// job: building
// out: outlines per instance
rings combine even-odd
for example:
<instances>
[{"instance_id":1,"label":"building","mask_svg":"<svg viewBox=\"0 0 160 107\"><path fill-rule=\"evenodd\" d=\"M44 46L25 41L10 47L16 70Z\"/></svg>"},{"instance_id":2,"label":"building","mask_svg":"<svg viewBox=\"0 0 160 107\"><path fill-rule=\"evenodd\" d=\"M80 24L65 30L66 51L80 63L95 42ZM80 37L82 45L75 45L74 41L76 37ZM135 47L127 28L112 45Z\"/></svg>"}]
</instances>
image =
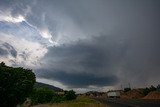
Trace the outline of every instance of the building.
<instances>
[{"instance_id":1,"label":"building","mask_svg":"<svg viewBox=\"0 0 160 107\"><path fill-rule=\"evenodd\" d=\"M108 91L107 93L107 97L110 98L120 98L120 91L118 90L114 90L112 91Z\"/></svg>"}]
</instances>

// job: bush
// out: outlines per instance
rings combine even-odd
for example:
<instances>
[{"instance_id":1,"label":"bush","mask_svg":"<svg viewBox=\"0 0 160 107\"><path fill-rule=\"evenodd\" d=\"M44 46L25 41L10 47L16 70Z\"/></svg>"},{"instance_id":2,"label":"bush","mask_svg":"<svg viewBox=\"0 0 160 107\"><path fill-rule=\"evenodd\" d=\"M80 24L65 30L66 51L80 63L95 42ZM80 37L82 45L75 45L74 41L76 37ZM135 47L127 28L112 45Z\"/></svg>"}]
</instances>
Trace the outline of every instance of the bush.
<instances>
[{"instance_id":1,"label":"bush","mask_svg":"<svg viewBox=\"0 0 160 107\"><path fill-rule=\"evenodd\" d=\"M65 91L64 98L64 100L71 100L76 99L77 96L73 90L69 90L71 91Z\"/></svg>"},{"instance_id":2,"label":"bush","mask_svg":"<svg viewBox=\"0 0 160 107\"><path fill-rule=\"evenodd\" d=\"M160 83L157 87L157 90L160 91Z\"/></svg>"},{"instance_id":3,"label":"bush","mask_svg":"<svg viewBox=\"0 0 160 107\"><path fill-rule=\"evenodd\" d=\"M32 71L32 70L20 68L15 68L6 66L4 62L0 63L0 107L15 107L17 104L22 103L23 103L31 92L32 92L33 86L35 82L35 75Z\"/></svg>"},{"instance_id":4,"label":"bush","mask_svg":"<svg viewBox=\"0 0 160 107\"><path fill-rule=\"evenodd\" d=\"M131 88L124 88L124 92L127 92L131 90Z\"/></svg>"},{"instance_id":5,"label":"bush","mask_svg":"<svg viewBox=\"0 0 160 107\"><path fill-rule=\"evenodd\" d=\"M64 101L76 99L77 96L76 95L74 91L73 90L67 91L66 90L64 94L58 94L51 90L46 88L35 88L32 93L30 97L31 101L32 101L32 105L35 105L40 103L40 104L52 102L50 103L58 103Z\"/></svg>"},{"instance_id":6,"label":"bush","mask_svg":"<svg viewBox=\"0 0 160 107\"><path fill-rule=\"evenodd\" d=\"M151 87L148 88L147 86L144 90L143 88L143 95L145 95L145 96L152 91L156 91L156 89L152 84Z\"/></svg>"},{"instance_id":7,"label":"bush","mask_svg":"<svg viewBox=\"0 0 160 107\"><path fill-rule=\"evenodd\" d=\"M156 88L152 85L151 84L150 91L156 91Z\"/></svg>"},{"instance_id":8,"label":"bush","mask_svg":"<svg viewBox=\"0 0 160 107\"><path fill-rule=\"evenodd\" d=\"M143 88L143 95L147 96L146 95L150 92L150 89L149 88L145 88L144 90Z\"/></svg>"},{"instance_id":9,"label":"bush","mask_svg":"<svg viewBox=\"0 0 160 107\"><path fill-rule=\"evenodd\" d=\"M64 99L63 95L61 95L55 94L53 97L51 102L54 103L59 103L63 101L64 101Z\"/></svg>"},{"instance_id":10,"label":"bush","mask_svg":"<svg viewBox=\"0 0 160 107\"><path fill-rule=\"evenodd\" d=\"M50 102L55 94L53 91L46 88L34 88L32 93L30 97L30 98L32 102L32 106L34 103L34 105L39 103L43 104L41 103L46 103Z\"/></svg>"}]
</instances>

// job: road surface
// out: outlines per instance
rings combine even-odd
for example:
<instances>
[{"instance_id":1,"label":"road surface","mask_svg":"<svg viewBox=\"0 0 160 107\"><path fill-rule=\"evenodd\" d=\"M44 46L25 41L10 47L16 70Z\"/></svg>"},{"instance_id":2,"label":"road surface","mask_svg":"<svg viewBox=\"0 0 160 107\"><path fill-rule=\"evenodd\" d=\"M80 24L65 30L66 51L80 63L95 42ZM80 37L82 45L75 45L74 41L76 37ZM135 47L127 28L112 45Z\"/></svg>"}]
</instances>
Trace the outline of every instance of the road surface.
<instances>
[{"instance_id":1,"label":"road surface","mask_svg":"<svg viewBox=\"0 0 160 107\"><path fill-rule=\"evenodd\" d=\"M93 98L95 99L106 105L108 105L108 107L160 107L160 100L149 100L147 99L148 100L144 99L117 99L119 98L115 99L117 98L112 98L108 99L107 97L107 99Z\"/></svg>"}]
</instances>

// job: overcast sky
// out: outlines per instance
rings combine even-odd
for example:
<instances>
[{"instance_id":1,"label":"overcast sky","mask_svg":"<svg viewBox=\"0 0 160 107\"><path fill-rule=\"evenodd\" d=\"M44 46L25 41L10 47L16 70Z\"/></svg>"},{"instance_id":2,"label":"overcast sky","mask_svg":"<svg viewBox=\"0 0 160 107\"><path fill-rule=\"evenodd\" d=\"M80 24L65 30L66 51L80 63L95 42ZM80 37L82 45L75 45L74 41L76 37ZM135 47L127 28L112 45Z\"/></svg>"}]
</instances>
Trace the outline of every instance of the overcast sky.
<instances>
[{"instance_id":1,"label":"overcast sky","mask_svg":"<svg viewBox=\"0 0 160 107\"><path fill-rule=\"evenodd\" d=\"M64 89L73 89L80 92L91 90L97 90L104 91L110 89L115 89L120 88L121 85L125 86L126 84L130 83L132 87L141 87L153 85L158 85L160 80L160 4L160 0L0 0L0 61L4 61L7 65L16 66L22 66L26 68L31 68L36 73L37 81L46 83L57 86Z\"/></svg>"}]
</instances>

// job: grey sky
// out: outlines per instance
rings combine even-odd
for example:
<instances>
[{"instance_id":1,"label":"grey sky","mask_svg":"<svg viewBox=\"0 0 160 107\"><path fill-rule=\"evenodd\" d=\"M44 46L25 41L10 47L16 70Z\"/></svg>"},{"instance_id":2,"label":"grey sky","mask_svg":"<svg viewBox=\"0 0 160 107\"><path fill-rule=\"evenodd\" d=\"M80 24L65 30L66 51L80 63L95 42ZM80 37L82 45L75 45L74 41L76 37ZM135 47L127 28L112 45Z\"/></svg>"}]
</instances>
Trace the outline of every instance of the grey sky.
<instances>
[{"instance_id":1,"label":"grey sky","mask_svg":"<svg viewBox=\"0 0 160 107\"><path fill-rule=\"evenodd\" d=\"M160 68L160 35L160 0L11 0L0 0L0 60L4 61L8 64L14 66L22 66L32 68L36 74L39 81L44 82L43 80L46 79L48 83L53 84L58 82L58 85L67 88L80 88L89 89L92 85L97 90L111 86L114 88L122 84L131 83L135 87L142 87L148 85L155 85L159 84ZM8 49L5 44L11 48Z\"/></svg>"}]
</instances>

